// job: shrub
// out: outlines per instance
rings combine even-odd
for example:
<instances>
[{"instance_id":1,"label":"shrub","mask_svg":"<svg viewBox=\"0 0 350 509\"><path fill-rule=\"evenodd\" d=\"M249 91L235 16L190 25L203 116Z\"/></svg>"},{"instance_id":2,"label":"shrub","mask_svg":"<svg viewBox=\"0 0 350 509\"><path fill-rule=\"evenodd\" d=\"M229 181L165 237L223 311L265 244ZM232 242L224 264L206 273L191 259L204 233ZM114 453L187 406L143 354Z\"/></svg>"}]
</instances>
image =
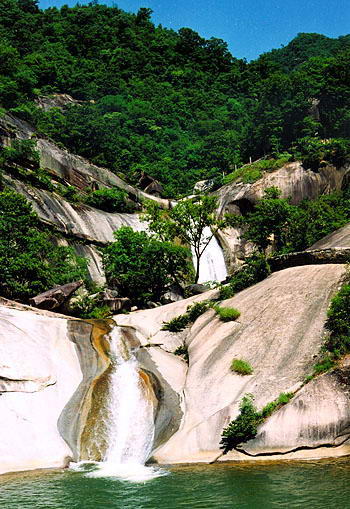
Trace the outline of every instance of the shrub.
<instances>
[{"instance_id":1,"label":"shrub","mask_svg":"<svg viewBox=\"0 0 350 509\"><path fill-rule=\"evenodd\" d=\"M327 355L322 358L318 363L314 365L313 370L313 376L315 376L326 372L333 368L335 364L335 361L333 357L329 355Z\"/></svg>"},{"instance_id":2,"label":"shrub","mask_svg":"<svg viewBox=\"0 0 350 509\"><path fill-rule=\"evenodd\" d=\"M227 299L233 297L236 293L245 289L263 280L270 274L271 270L265 256L259 253L256 253L246 259L245 265L235 274L231 278L228 285L224 286L220 289L220 299Z\"/></svg>"},{"instance_id":3,"label":"shrub","mask_svg":"<svg viewBox=\"0 0 350 509\"><path fill-rule=\"evenodd\" d=\"M275 157L277 158L262 159L254 162L250 164L245 165L224 177L224 184L236 181L237 182L242 182L246 184L255 182L263 176L263 172L271 172L280 168L286 164L292 158L291 154L287 153L279 154Z\"/></svg>"},{"instance_id":4,"label":"shrub","mask_svg":"<svg viewBox=\"0 0 350 509\"><path fill-rule=\"evenodd\" d=\"M338 293L334 297L331 302L327 315L326 328L330 333L329 337L326 341L325 346L326 350L333 353L337 357L350 351L350 284L344 284Z\"/></svg>"},{"instance_id":5,"label":"shrub","mask_svg":"<svg viewBox=\"0 0 350 509\"><path fill-rule=\"evenodd\" d=\"M237 418L230 422L228 426L223 431L220 446L223 450L224 454L237 447L240 443L244 443L256 437L258 426L263 423L265 419L269 417L275 410L288 403L289 401L294 395L293 393L281 393L277 399L265 405L261 412L258 412L253 403L254 397L250 394L246 394L243 398L240 404L240 413Z\"/></svg>"},{"instance_id":6,"label":"shrub","mask_svg":"<svg viewBox=\"0 0 350 509\"><path fill-rule=\"evenodd\" d=\"M179 332L195 321L197 318L211 307L211 303L205 299L204 301L198 302L188 306L186 313L185 313L174 318L168 322L164 322L163 325L162 330L167 330L171 332Z\"/></svg>"},{"instance_id":7,"label":"shrub","mask_svg":"<svg viewBox=\"0 0 350 509\"><path fill-rule=\"evenodd\" d=\"M269 403L264 406L261 412L261 415L264 419L270 416L275 410L288 403L289 401L294 395L293 393L281 393L277 399L272 402Z\"/></svg>"},{"instance_id":8,"label":"shrub","mask_svg":"<svg viewBox=\"0 0 350 509\"><path fill-rule=\"evenodd\" d=\"M184 342L182 345L177 348L174 352L175 355L181 356L185 360L188 365L189 363L189 359L188 348L186 344Z\"/></svg>"},{"instance_id":9,"label":"shrub","mask_svg":"<svg viewBox=\"0 0 350 509\"><path fill-rule=\"evenodd\" d=\"M144 232L133 231L131 227L122 227L114 233L116 241L108 245L103 251L103 263L109 287L117 289L122 296L128 297L136 304L143 305L150 300L158 301L171 284L186 280L191 272L189 251L187 249L169 242L160 242Z\"/></svg>"},{"instance_id":10,"label":"shrub","mask_svg":"<svg viewBox=\"0 0 350 509\"><path fill-rule=\"evenodd\" d=\"M223 307L216 305L217 306L213 306L213 308L216 312L218 315L221 321L227 322L236 320L240 315L240 312L236 309L235 308Z\"/></svg>"},{"instance_id":11,"label":"shrub","mask_svg":"<svg viewBox=\"0 0 350 509\"><path fill-rule=\"evenodd\" d=\"M183 314L176 317L175 317L168 322L164 322L161 330L167 330L171 332L179 332L186 328L189 323L188 315L187 314Z\"/></svg>"},{"instance_id":12,"label":"shrub","mask_svg":"<svg viewBox=\"0 0 350 509\"><path fill-rule=\"evenodd\" d=\"M223 431L220 446L223 450L224 454L237 447L241 443L247 442L247 441L256 437L258 425L261 423L261 416L257 411L253 403L253 397L250 393L243 397L239 407L240 413L237 418L230 422L228 426Z\"/></svg>"},{"instance_id":13,"label":"shrub","mask_svg":"<svg viewBox=\"0 0 350 509\"><path fill-rule=\"evenodd\" d=\"M241 359L233 359L231 365L231 370L241 375L249 375L253 373L253 369L249 363Z\"/></svg>"},{"instance_id":14,"label":"shrub","mask_svg":"<svg viewBox=\"0 0 350 509\"><path fill-rule=\"evenodd\" d=\"M127 199L127 193L119 189L113 188L112 189L106 188L101 189L97 190L90 193L85 200L87 204L99 209L109 212L113 212L128 213L134 212L136 208L132 201Z\"/></svg>"},{"instance_id":15,"label":"shrub","mask_svg":"<svg viewBox=\"0 0 350 509\"><path fill-rule=\"evenodd\" d=\"M193 304L187 307L187 311L186 313L188 317L189 323L193 323L194 322L205 312L211 307L211 303L209 301L205 300L204 301L196 302Z\"/></svg>"}]
</instances>

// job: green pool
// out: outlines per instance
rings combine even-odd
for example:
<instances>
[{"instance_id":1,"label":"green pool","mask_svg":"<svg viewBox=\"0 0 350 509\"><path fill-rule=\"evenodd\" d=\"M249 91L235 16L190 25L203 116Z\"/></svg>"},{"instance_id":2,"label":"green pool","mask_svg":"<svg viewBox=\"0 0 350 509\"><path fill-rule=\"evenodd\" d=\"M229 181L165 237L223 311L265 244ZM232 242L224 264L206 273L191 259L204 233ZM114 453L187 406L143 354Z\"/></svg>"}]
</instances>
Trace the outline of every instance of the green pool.
<instances>
[{"instance_id":1,"label":"green pool","mask_svg":"<svg viewBox=\"0 0 350 509\"><path fill-rule=\"evenodd\" d=\"M187 466L164 468L166 474L142 482L122 480L112 477L89 477L89 471L58 470L11 474L0 476L0 509L121 509L218 508L222 509L245 508L253 509L270 508L333 508L350 508L350 458L343 459L314 462L289 462L277 464L243 465L231 464L204 466Z\"/></svg>"}]
</instances>

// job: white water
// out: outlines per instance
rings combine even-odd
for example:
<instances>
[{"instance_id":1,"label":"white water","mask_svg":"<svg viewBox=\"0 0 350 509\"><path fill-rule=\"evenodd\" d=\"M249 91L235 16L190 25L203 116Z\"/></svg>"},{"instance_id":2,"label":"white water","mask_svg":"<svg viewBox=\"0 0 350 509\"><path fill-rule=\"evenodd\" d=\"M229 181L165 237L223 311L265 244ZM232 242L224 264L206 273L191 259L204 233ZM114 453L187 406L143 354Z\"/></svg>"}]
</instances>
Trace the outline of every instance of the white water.
<instances>
[{"instance_id":1,"label":"white water","mask_svg":"<svg viewBox=\"0 0 350 509\"><path fill-rule=\"evenodd\" d=\"M199 276L198 282L200 283L210 281L222 281L226 279L227 275L227 270L222 249L214 236L213 236L200 259ZM211 229L208 227L203 230L203 244L211 235ZM193 263L196 264L196 257L193 252Z\"/></svg>"},{"instance_id":2,"label":"white water","mask_svg":"<svg viewBox=\"0 0 350 509\"><path fill-rule=\"evenodd\" d=\"M109 380L109 399L106 414L108 447L103 462L92 462L81 465L83 469L92 469L86 474L90 477L115 477L139 483L167 473L153 467L146 467L145 463L151 455L154 437L154 426L153 405L140 376L136 357L124 344L120 327L115 327L111 333L111 347L112 369ZM78 464L74 470L81 469Z\"/></svg>"}]
</instances>

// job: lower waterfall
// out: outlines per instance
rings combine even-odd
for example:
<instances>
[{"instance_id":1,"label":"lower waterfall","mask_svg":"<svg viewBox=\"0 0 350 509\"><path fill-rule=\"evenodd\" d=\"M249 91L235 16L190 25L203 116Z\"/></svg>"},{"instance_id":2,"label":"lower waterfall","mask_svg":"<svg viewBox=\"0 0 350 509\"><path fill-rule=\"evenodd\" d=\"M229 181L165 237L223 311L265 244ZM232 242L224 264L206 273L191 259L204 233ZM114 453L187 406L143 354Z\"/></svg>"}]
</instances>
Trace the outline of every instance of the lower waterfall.
<instances>
[{"instance_id":1,"label":"lower waterfall","mask_svg":"<svg viewBox=\"0 0 350 509\"><path fill-rule=\"evenodd\" d=\"M111 365L108 383L108 403L105 410L106 436L108 445L103 460L99 462L83 462L74 467L77 471L89 467L88 477L114 477L136 482L141 482L167 473L155 467L146 467L145 463L151 455L154 438L154 413L153 402L140 374L138 362L134 353L124 341L122 332L120 327L116 326L110 334L110 351Z\"/></svg>"}]
</instances>

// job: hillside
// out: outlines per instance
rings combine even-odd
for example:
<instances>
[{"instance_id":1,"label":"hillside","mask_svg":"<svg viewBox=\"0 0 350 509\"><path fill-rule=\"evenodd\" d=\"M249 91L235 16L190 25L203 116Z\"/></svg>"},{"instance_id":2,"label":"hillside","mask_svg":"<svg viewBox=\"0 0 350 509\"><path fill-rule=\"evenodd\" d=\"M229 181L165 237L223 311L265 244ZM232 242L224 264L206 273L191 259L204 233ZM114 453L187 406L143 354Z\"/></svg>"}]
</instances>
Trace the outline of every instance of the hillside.
<instances>
[{"instance_id":1,"label":"hillside","mask_svg":"<svg viewBox=\"0 0 350 509\"><path fill-rule=\"evenodd\" d=\"M332 39L316 34L301 34L287 46L263 55L251 63L236 59L229 53L225 41L213 38L207 40L187 27L177 32L152 24L150 10L143 8L136 14L127 13L115 7L91 4L84 6L38 9L36 0L1 0L0 33L2 40L0 51L0 105L35 124L40 131L96 164L105 166L132 184L137 184L143 171L158 179L164 187L164 196L171 197L190 193L195 182L202 179L213 179L216 186L221 186L222 176L230 173L242 164L270 153L276 154L289 150L291 159L310 153L318 159L317 141L332 138L349 139L349 37ZM37 97L54 93L71 94L75 100L63 108L37 109ZM344 141L340 152L349 153L348 145Z\"/></svg>"}]
</instances>

